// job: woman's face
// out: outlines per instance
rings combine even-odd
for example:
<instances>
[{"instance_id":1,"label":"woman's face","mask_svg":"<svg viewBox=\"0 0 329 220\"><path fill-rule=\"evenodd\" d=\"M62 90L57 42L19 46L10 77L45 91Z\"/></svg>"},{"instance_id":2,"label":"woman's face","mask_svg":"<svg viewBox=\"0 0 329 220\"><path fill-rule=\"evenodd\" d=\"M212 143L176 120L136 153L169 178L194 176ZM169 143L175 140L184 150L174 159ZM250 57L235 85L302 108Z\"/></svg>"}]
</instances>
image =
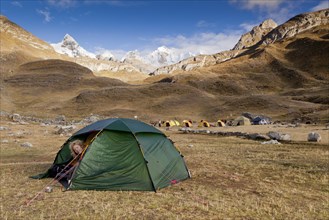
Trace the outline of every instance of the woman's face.
<instances>
[{"instance_id":1,"label":"woman's face","mask_svg":"<svg viewBox=\"0 0 329 220\"><path fill-rule=\"evenodd\" d=\"M83 150L82 146L78 144L74 144L72 148L73 150L76 154L80 154Z\"/></svg>"}]
</instances>

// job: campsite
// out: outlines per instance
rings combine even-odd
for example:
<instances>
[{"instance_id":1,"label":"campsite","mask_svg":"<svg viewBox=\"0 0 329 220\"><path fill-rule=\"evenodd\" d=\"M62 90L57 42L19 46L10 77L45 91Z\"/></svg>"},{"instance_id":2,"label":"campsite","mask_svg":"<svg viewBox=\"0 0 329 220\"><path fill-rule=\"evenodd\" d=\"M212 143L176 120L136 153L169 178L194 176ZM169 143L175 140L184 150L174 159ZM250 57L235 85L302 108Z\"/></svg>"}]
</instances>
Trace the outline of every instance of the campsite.
<instances>
[{"instance_id":1,"label":"campsite","mask_svg":"<svg viewBox=\"0 0 329 220\"><path fill-rule=\"evenodd\" d=\"M2 116L1 143L1 200L6 201L1 204L1 219L33 219L37 216L42 219L136 219L198 219L202 218L213 219L237 218L242 219L265 219L271 217L278 219L326 219L328 215L328 166L329 149L328 144L328 128L322 125L308 125L304 124L297 127L286 125L257 125L217 127L208 128L212 130L218 130L265 133L270 130L283 132L291 135L293 141L276 144L264 145L260 141L231 136L224 137L215 135L203 134L182 133L178 127L167 130L163 127L158 128L168 136L183 155L188 168L191 173L191 178L157 191L111 191L75 190L63 191L63 187L58 183L53 185L51 193L43 192L44 187L48 185L52 179L46 179L36 180L29 177L46 171L52 163L58 151L70 134L59 134L59 124L48 124L32 121L14 121L7 116ZM322 142L307 142L307 133L311 131L316 131L322 135ZM28 205L26 205L40 190L41 194ZM82 129L85 125L77 123L75 130ZM31 143L32 147L21 147L26 142Z\"/></svg>"},{"instance_id":2,"label":"campsite","mask_svg":"<svg viewBox=\"0 0 329 220\"><path fill-rule=\"evenodd\" d=\"M0 2L0 215L1 220L59 219L88 220L126 219L225 220L283 219L292 220L329 220L329 15L328 0L296 1L261 0L193 1L101 1L53 0L42 1L6 0Z\"/></svg>"}]
</instances>

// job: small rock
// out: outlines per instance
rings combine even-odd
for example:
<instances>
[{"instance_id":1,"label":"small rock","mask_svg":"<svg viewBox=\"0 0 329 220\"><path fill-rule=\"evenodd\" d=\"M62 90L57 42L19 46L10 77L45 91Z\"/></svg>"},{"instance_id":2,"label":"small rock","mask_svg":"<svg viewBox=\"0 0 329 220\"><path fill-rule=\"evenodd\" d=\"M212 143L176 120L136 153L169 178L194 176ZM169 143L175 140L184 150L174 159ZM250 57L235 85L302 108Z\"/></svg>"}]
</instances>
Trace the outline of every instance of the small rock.
<instances>
[{"instance_id":1,"label":"small rock","mask_svg":"<svg viewBox=\"0 0 329 220\"><path fill-rule=\"evenodd\" d=\"M9 141L5 139L0 141L2 142L0 143L5 143L3 144L9 143Z\"/></svg>"},{"instance_id":2,"label":"small rock","mask_svg":"<svg viewBox=\"0 0 329 220\"><path fill-rule=\"evenodd\" d=\"M15 137L20 138L24 137L24 132L20 131L16 132L14 135Z\"/></svg>"},{"instance_id":3,"label":"small rock","mask_svg":"<svg viewBox=\"0 0 329 220\"><path fill-rule=\"evenodd\" d=\"M0 131L7 130L9 129L6 127L0 126Z\"/></svg>"},{"instance_id":4,"label":"small rock","mask_svg":"<svg viewBox=\"0 0 329 220\"><path fill-rule=\"evenodd\" d=\"M66 121L66 119L65 115L60 115L56 117L55 120L56 121Z\"/></svg>"},{"instance_id":5,"label":"small rock","mask_svg":"<svg viewBox=\"0 0 329 220\"><path fill-rule=\"evenodd\" d=\"M29 148L33 146L32 144L28 142L25 142L23 143L19 146L24 147L25 147Z\"/></svg>"},{"instance_id":6,"label":"small rock","mask_svg":"<svg viewBox=\"0 0 329 220\"><path fill-rule=\"evenodd\" d=\"M181 131L185 133L187 133L191 132L191 128L185 127L181 127L183 128L179 128L179 131Z\"/></svg>"},{"instance_id":7,"label":"small rock","mask_svg":"<svg viewBox=\"0 0 329 220\"><path fill-rule=\"evenodd\" d=\"M54 189L50 186L47 186L44 191L48 193L51 193L53 190Z\"/></svg>"},{"instance_id":8,"label":"small rock","mask_svg":"<svg viewBox=\"0 0 329 220\"><path fill-rule=\"evenodd\" d=\"M268 141L263 142L260 144L282 144L276 140L270 140Z\"/></svg>"},{"instance_id":9,"label":"small rock","mask_svg":"<svg viewBox=\"0 0 329 220\"><path fill-rule=\"evenodd\" d=\"M83 120L87 123L92 123L96 122L100 120L100 117L99 117L95 115L92 115L88 117Z\"/></svg>"},{"instance_id":10,"label":"small rock","mask_svg":"<svg viewBox=\"0 0 329 220\"><path fill-rule=\"evenodd\" d=\"M73 131L75 128L76 130L76 126L72 125L68 125L70 126L61 126L60 125L59 130L56 131L56 134L66 134Z\"/></svg>"},{"instance_id":11,"label":"small rock","mask_svg":"<svg viewBox=\"0 0 329 220\"><path fill-rule=\"evenodd\" d=\"M187 146L191 148L195 146L193 144L189 144L189 145Z\"/></svg>"}]
</instances>

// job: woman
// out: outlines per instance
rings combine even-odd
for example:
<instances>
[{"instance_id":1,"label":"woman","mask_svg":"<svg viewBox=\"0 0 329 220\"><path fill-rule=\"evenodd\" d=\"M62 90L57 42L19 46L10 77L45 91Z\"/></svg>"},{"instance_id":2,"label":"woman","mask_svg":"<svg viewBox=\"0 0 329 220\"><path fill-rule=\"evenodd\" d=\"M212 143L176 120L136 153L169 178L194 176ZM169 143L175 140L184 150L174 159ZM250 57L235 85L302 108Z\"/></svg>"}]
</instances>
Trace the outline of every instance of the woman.
<instances>
[{"instance_id":1,"label":"woman","mask_svg":"<svg viewBox=\"0 0 329 220\"><path fill-rule=\"evenodd\" d=\"M76 167L79 163L80 159L82 158L82 154L86 146L90 144L97 132L91 132L84 143L80 138L69 143L69 148L73 159L71 159L68 163L62 164L53 165L53 166L50 172L50 176L55 177L59 174L62 175L59 177L63 180L68 180L70 177L73 171L74 167Z\"/></svg>"},{"instance_id":2,"label":"woman","mask_svg":"<svg viewBox=\"0 0 329 220\"><path fill-rule=\"evenodd\" d=\"M71 156L72 154L73 158L75 158L80 154L81 154L84 149L84 145L83 141L82 141L78 139L76 140L71 142L69 146L70 152L71 150Z\"/></svg>"},{"instance_id":3,"label":"woman","mask_svg":"<svg viewBox=\"0 0 329 220\"><path fill-rule=\"evenodd\" d=\"M53 165L52 169L51 170L50 176L54 177L58 177L57 176L63 181L67 181L71 175L73 170L76 165L78 165L80 154L83 152L84 148L84 144L82 140L77 139L77 140L72 141L69 145L69 147L71 154L73 158L69 163L63 164L59 164Z\"/></svg>"}]
</instances>

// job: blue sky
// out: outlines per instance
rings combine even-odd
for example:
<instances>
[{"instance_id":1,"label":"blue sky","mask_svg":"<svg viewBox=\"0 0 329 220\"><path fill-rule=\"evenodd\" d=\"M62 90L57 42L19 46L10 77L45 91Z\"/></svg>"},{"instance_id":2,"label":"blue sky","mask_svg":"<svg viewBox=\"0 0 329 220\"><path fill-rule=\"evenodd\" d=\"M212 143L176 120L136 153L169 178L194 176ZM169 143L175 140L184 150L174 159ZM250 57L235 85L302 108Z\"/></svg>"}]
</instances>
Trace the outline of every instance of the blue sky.
<instances>
[{"instance_id":1,"label":"blue sky","mask_svg":"<svg viewBox=\"0 0 329 220\"><path fill-rule=\"evenodd\" d=\"M148 51L153 50L160 46L164 46L176 48L186 51L208 53L214 53L232 48L242 34L248 31L254 26L266 19L271 18L279 24L298 14L317 10L329 7L329 0L240 0L194 1L190 0L180 1L169 0L165 1L135 1L61 0L53 0L17 1L1 0L1 14L6 16L11 20L38 37L50 43L59 43L67 32L78 41L80 45L91 52L109 50L118 55L130 50Z\"/></svg>"}]
</instances>

